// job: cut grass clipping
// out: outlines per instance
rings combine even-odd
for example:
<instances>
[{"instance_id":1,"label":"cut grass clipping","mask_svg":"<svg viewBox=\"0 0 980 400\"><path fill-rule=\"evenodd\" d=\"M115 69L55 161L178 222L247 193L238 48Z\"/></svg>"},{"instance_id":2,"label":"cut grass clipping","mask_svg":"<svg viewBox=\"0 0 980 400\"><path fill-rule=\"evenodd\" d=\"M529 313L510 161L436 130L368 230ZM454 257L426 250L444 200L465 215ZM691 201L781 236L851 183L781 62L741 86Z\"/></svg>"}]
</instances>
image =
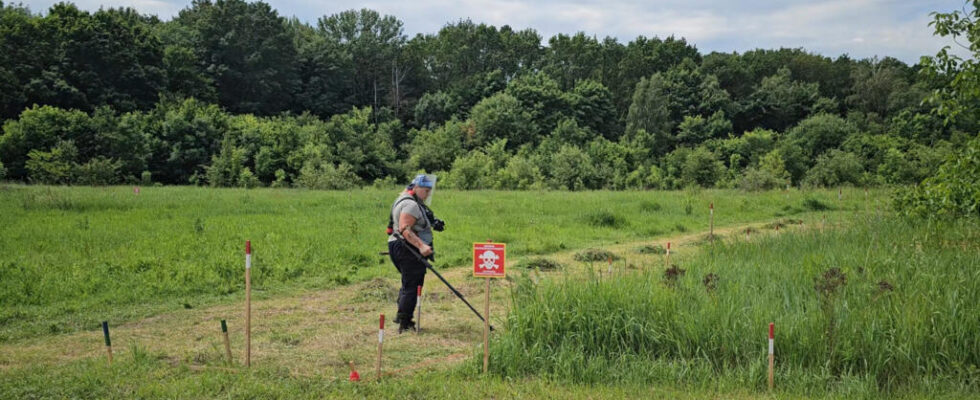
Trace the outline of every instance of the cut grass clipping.
<instances>
[{"instance_id":1,"label":"cut grass clipping","mask_svg":"<svg viewBox=\"0 0 980 400\"><path fill-rule=\"evenodd\" d=\"M635 252L642 254L648 254L661 255L666 254L666 250L664 246L660 245L644 245L644 246L637 248Z\"/></svg>"},{"instance_id":2,"label":"cut grass clipping","mask_svg":"<svg viewBox=\"0 0 980 400\"><path fill-rule=\"evenodd\" d=\"M518 264L518 268L529 269L533 270L535 269L543 271L548 271L561 269L563 266L562 264L556 261L550 259L537 257L539 258L533 258L522 261Z\"/></svg>"},{"instance_id":3,"label":"cut grass clipping","mask_svg":"<svg viewBox=\"0 0 980 400\"><path fill-rule=\"evenodd\" d=\"M811 231L765 236L753 241L718 242L714 254L700 252L669 272L651 269L585 284L570 280L546 281L536 286L518 282L504 332L491 343L491 371L503 377L546 376L570 382L704 385L708 381L722 386L765 389L768 322L776 322L776 378L779 389L814 395L830 392L849 398L875 398L880 393L907 389L928 391L931 386L976 393L980 371L980 335L980 286L975 267L980 264L980 238L976 227L963 222L926 225L895 219L866 219L848 228L823 233ZM715 271L728 271L721 280Z\"/></svg>"},{"instance_id":4,"label":"cut grass clipping","mask_svg":"<svg viewBox=\"0 0 980 400\"><path fill-rule=\"evenodd\" d=\"M612 260L618 260L621 258L610 251L602 249L591 248L582 251L575 254L574 259L581 262L594 262Z\"/></svg>"}]
</instances>

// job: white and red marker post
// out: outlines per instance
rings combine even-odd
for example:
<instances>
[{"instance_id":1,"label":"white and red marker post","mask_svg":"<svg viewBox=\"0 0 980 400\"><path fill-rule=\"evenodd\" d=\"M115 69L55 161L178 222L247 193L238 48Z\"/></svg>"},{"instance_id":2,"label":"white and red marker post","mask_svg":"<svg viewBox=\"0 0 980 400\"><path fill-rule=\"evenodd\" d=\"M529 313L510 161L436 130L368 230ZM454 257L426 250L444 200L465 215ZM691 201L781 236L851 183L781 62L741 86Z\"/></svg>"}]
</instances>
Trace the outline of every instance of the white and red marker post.
<instances>
[{"instance_id":1,"label":"white and red marker post","mask_svg":"<svg viewBox=\"0 0 980 400\"><path fill-rule=\"evenodd\" d=\"M416 333L419 334L420 332L421 308L422 290L422 286L418 284L417 289L417 308L416 329Z\"/></svg>"},{"instance_id":2,"label":"white and red marker post","mask_svg":"<svg viewBox=\"0 0 980 400\"><path fill-rule=\"evenodd\" d=\"M669 263L670 258L671 248L671 243L667 241L666 252L665 263L665 267L668 268L670 267L670 261Z\"/></svg>"},{"instance_id":3,"label":"white and red marker post","mask_svg":"<svg viewBox=\"0 0 980 400\"><path fill-rule=\"evenodd\" d=\"M385 322L384 314L380 314L379 322L378 345L378 351L376 369L376 379L380 381L381 377L382 365L382 351L383 347L384 327L384 320Z\"/></svg>"},{"instance_id":4,"label":"white and red marker post","mask_svg":"<svg viewBox=\"0 0 980 400\"><path fill-rule=\"evenodd\" d=\"M251 308L250 293L251 285L250 280L252 260L251 255L251 247L250 240L246 240L245 257L245 281L246 289L245 287L246 302L245 319L246 351L245 353L246 367L250 367L250 334L251 326L250 322L251 318Z\"/></svg>"},{"instance_id":5,"label":"white and red marker post","mask_svg":"<svg viewBox=\"0 0 980 400\"><path fill-rule=\"evenodd\" d=\"M768 384L769 390L772 390L774 385L774 323L770 322L769 327L768 354Z\"/></svg>"}]
</instances>

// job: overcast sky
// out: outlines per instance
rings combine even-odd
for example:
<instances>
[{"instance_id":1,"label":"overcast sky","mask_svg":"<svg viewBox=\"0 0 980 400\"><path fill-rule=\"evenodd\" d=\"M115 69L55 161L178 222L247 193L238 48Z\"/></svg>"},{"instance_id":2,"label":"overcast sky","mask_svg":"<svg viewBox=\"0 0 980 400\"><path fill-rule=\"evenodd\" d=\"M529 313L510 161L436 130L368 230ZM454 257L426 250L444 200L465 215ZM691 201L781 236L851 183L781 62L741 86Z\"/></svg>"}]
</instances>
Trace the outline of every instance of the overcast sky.
<instances>
[{"instance_id":1,"label":"overcast sky","mask_svg":"<svg viewBox=\"0 0 980 400\"><path fill-rule=\"evenodd\" d=\"M625 44L639 35L664 37L672 35L685 38L703 53L741 51L757 48L799 47L828 56L847 54L855 58L892 56L913 64L923 55L933 55L944 45L955 45L950 41L934 37L929 25L931 11L949 12L963 8L964 0L828 0L824 1L776 0L607 0L603 1L561 0L518 1L514 0L466 0L454 2L431 0L379 0L359 1L337 0L266 0L282 15L313 23L320 17L351 9L368 8L392 15L404 22L405 33L410 37L418 33L434 33L446 23L466 19L498 26L509 25L515 29L534 28L546 40L554 34L582 32L600 37L613 36ZM142 12L168 19L190 4L188 0L74 0L80 8L94 11L101 7L132 7ZM45 12L56 0L28 0L23 3L36 12ZM966 55L965 51L957 50L957 54Z\"/></svg>"}]
</instances>

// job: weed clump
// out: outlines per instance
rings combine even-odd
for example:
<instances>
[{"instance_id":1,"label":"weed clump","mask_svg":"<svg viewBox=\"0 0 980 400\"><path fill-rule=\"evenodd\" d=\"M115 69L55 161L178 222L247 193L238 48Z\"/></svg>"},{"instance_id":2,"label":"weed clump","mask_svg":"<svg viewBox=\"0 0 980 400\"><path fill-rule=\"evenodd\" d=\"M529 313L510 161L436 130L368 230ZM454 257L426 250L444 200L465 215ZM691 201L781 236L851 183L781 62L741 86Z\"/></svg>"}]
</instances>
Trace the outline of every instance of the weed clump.
<instances>
[{"instance_id":1,"label":"weed clump","mask_svg":"<svg viewBox=\"0 0 980 400\"><path fill-rule=\"evenodd\" d=\"M646 212L654 212L662 210L662 205L659 203L651 201L645 201L640 204L640 210Z\"/></svg>"},{"instance_id":2,"label":"weed clump","mask_svg":"<svg viewBox=\"0 0 980 400\"><path fill-rule=\"evenodd\" d=\"M684 276L686 270L680 268L676 265L671 265L671 268L666 269L663 276L664 284L669 287L676 287L678 281L680 277Z\"/></svg>"},{"instance_id":3,"label":"weed clump","mask_svg":"<svg viewBox=\"0 0 980 400\"><path fill-rule=\"evenodd\" d=\"M846 284L846 275L838 268L831 268L815 278L814 290L816 290L823 300L831 298L841 288Z\"/></svg>"},{"instance_id":4,"label":"weed clump","mask_svg":"<svg viewBox=\"0 0 980 400\"><path fill-rule=\"evenodd\" d=\"M719 276L713 273L709 273L703 278L702 282L705 287L706 291L709 293L713 292L717 287Z\"/></svg>"},{"instance_id":5,"label":"weed clump","mask_svg":"<svg viewBox=\"0 0 980 400\"><path fill-rule=\"evenodd\" d=\"M824 211L829 210L832 208L825 203L814 197L808 197L803 200L802 205L803 209L811 211Z\"/></svg>"},{"instance_id":6,"label":"weed clump","mask_svg":"<svg viewBox=\"0 0 980 400\"><path fill-rule=\"evenodd\" d=\"M362 301L375 301L392 302L397 300L397 294L398 288L388 283L385 279L379 278L375 278L364 284L358 294L358 299Z\"/></svg>"},{"instance_id":7,"label":"weed clump","mask_svg":"<svg viewBox=\"0 0 980 400\"><path fill-rule=\"evenodd\" d=\"M535 269L543 271L556 270L560 269L564 266L562 264L556 261L550 259L544 258L532 258L534 259L525 260L518 264L518 267L526 269Z\"/></svg>"},{"instance_id":8,"label":"weed clump","mask_svg":"<svg viewBox=\"0 0 980 400\"><path fill-rule=\"evenodd\" d=\"M666 254L666 249L661 245L644 245L644 246L637 248L635 252L642 254L650 254L661 255Z\"/></svg>"},{"instance_id":9,"label":"weed clump","mask_svg":"<svg viewBox=\"0 0 980 400\"><path fill-rule=\"evenodd\" d=\"M598 211L586 215L585 219L587 224L597 227L619 227L625 225L626 223L625 219L616 215L608 211Z\"/></svg>"},{"instance_id":10,"label":"weed clump","mask_svg":"<svg viewBox=\"0 0 980 400\"><path fill-rule=\"evenodd\" d=\"M582 251L575 254L574 258L576 261L585 262L606 261L611 259L616 260L621 258L608 250L591 248Z\"/></svg>"}]
</instances>

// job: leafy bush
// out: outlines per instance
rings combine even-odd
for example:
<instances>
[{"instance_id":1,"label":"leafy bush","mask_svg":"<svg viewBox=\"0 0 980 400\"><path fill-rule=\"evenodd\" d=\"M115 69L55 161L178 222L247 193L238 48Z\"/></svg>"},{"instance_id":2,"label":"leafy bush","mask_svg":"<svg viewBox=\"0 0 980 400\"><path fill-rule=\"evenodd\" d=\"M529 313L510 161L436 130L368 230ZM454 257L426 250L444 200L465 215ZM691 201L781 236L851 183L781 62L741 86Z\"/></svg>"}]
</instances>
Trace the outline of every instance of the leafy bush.
<instances>
[{"instance_id":1,"label":"leafy bush","mask_svg":"<svg viewBox=\"0 0 980 400\"><path fill-rule=\"evenodd\" d=\"M599 227L618 227L628 223L625 219L609 211L598 211L586 215L585 218L586 223L592 226Z\"/></svg>"},{"instance_id":2,"label":"leafy bush","mask_svg":"<svg viewBox=\"0 0 980 400\"><path fill-rule=\"evenodd\" d=\"M324 163L316 164L309 162L301 169L300 174L296 181L297 185L308 189L331 190L342 190L351 189L359 186L361 182L360 178L356 175L351 167L345 163L335 166L329 163Z\"/></svg>"},{"instance_id":3,"label":"leafy bush","mask_svg":"<svg viewBox=\"0 0 980 400\"><path fill-rule=\"evenodd\" d=\"M860 183L863 168L861 163L857 156L853 154L834 149L818 157L815 165L807 173L803 183L808 186L815 187L830 187L845 184L851 184L856 185Z\"/></svg>"},{"instance_id":4,"label":"leafy bush","mask_svg":"<svg viewBox=\"0 0 980 400\"><path fill-rule=\"evenodd\" d=\"M28 155L28 159L25 166L31 181L33 182L47 184L67 184L72 182L74 178L75 160L78 154L78 150L73 141L60 141L49 151L45 152L38 150L32 150Z\"/></svg>"},{"instance_id":5,"label":"leafy bush","mask_svg":"<svg viewBox=\"0 0 980 400\"><path fill-rule=\"evenodd\" d=\"M969 142L965 148L950 157L940 167L936 174L926 179L912 190L896 197L895 204L899 211L906 215L926 217L946 218L964 216L976 217L980 216L980 136Z\"/></svg>"},{"instance_id":6,"label":"leafy bush","mask_svg":"<svg viewBox=\"0 0 980 400\"><path fill-rule=\"evenodd\" d=\"M81 165L75 169L75 183L86 185L112 185L120 182L119 172L122 165L121 161L116 161L100 157L96 157Z\"/></svg>"},{"instance_id":7,"label":"leafy bush","mask_svg":"<svg viewBox=\"0 0 980 400\"><path fill-rule=\"evenodd\" d=\"M522 261L518 265L519 268L530 269L537 269L542 271L557 270L563 268L562 264L556 261L550 259L544 258L533 258Z\"/></svg>"},{"instance_id":8,"label":"leafy bush","mask_svg":"<svg viewBox=\"0 0 980 400\"><path fill-rule=\"evenodd\" d=\"M0 163L0 181L1 181L6 177L7 171L2 162L1 160Z\"/></svg>"}]
</instances>

